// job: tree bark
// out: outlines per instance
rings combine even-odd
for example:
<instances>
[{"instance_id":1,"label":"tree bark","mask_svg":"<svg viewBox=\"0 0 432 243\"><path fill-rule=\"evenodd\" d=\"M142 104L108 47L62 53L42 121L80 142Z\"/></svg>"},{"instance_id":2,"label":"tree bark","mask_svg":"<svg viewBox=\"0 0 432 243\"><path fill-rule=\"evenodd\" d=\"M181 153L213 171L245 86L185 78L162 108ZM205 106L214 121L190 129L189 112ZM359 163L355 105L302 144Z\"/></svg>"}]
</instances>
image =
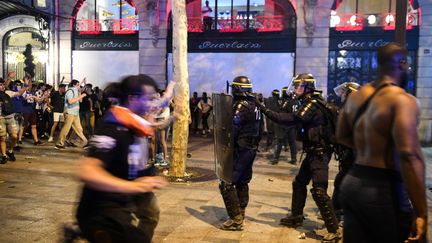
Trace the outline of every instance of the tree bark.
<instances>
[{"instance_id":1,"label":"tree bark","mask_svg":"<svg viewBox=\"0 0 432 243\"><path fill-rule=\"evenodd\" d=\"M178 119L173 126L172 153L172 162L170 171L170 175L176 177L184 177L186 170L187 151L189 131L189 118L190 114L189 107L189 86L188 79L187 46L187 22L185 0L172 0L173 36L173 80L177 83L174 98L175 112L178 113Z\"/></svg>"}]
</instances>

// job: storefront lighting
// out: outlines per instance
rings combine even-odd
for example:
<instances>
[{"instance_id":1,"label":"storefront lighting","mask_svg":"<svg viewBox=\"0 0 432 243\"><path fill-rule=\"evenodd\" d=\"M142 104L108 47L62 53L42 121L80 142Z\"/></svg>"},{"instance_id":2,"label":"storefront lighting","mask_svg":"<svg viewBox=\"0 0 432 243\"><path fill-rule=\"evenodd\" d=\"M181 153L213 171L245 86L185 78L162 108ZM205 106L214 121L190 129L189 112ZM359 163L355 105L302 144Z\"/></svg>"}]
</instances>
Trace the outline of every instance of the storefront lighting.
<instances>
[{"instance_id":1,"label":"storefront lighting","mask_svg":"<svg viewBox=\"0 0 432 243\"><path fill-rule=\"evenodd\" d=\"M7 55L7 63L12 64L16 64L17 62L17 58L14 54L11 54Z\"/></svg>"},{"instance_id":2,"label":"storefront lighting","mask_svg":"<svg viewBox=\"0 0 432 243\"><path fill-rule=\"evenodd\" d=\"M385 19L386 23L389 24L395 20L393 15L392 14L388 14Z\"/></svg>"},{"instance_id":3,"label":"storefront lighting","mask_svg":"<svg viewBox=\"0 0 432 243\"><path fill-rule=\"evenodd\" d=\"M350 21L350 24L354 26L357 25L357 16L356 15L352 15L350 18L349 23Z\"/></svg>"},{"instance_id":4,"label":"storefront lighting","mask_svg":"<svg viewBox=\"0 0 432 243\"><path fill-rule=\"evenodd\" d=\"M44 64L48 62L48 54L45 50L45 52L39 52L37 55L37 59L40 63Z\"/></svg>"},{"instance_id":5,"label":"storefront lighting","mask_svg":"<svg viewBox=\"0 0 432 243\"><path fill-rule=\"evenodd\" d=\"M377 19L375 15L369 15L367 19L368 20L368 24L370 25L374 25L375 24Z\"/></svg>"},{"instance_id":6,"label":"storefront lighting","mask_svg":"<svg viewBox=\"0 0 432 243\"><path fill-rule=\"evenodd\" d=\"M331 26L329 27L335 27L335 26L340 24L341 20L339 16L335 15L332 15L330 19L330 24Z\"/></svg>"}]
</instances>

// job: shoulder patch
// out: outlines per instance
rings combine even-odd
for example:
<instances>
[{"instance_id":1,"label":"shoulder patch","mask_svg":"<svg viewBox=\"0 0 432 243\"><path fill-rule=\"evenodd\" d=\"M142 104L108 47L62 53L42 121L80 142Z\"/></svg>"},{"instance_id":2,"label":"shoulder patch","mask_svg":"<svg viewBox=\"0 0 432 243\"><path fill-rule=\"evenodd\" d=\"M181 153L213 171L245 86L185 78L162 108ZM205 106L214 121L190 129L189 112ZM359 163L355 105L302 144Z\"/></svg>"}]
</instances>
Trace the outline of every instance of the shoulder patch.
<instances>
[{"instance_id":1,"label":"shoulder patch","mask_svg":"<svg viewBox=\"0 0 432 243\"><path fill-rule=\"evenodd\" d=\"M116 144L116 139L113 138L108 136L102 135L94 135L90 140L90 146L100 150L109 150L114 148Z\"/></svg>"}]
</instances>

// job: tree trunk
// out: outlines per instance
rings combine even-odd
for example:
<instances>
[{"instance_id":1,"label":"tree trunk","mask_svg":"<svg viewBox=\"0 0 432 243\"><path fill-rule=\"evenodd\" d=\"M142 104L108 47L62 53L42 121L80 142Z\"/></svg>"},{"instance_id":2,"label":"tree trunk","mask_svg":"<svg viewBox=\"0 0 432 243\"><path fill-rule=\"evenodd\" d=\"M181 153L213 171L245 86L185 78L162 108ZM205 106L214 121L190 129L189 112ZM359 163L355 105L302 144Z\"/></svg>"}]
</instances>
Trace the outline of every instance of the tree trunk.
<instances>
[{"instance_id":1,"label":"tree trunk","mask_svg":"<svg viewBox=\"0 0 432 243\"><path fill-rule=\"evenodd\" d=\"M177 83L174 100L175 108L175 112L178 113L178 119L173 126L172 151L172 163L170 171L170 175L176 177L184 177L186 169L187 151L189 131L189 118L190 114L189 107L189 92L187 54L187 22L185 0L172 0L173 36L173 80Z\"/></svg>"}]
</instances>

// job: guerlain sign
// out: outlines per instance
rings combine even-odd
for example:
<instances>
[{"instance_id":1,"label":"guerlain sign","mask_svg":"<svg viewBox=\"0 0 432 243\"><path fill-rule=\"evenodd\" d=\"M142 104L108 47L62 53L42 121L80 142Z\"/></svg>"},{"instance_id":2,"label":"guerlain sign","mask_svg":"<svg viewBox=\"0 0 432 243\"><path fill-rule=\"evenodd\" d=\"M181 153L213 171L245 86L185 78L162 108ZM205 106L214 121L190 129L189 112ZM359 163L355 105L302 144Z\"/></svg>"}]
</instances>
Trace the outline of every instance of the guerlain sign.
<instances>
[{"instance_id":1,"label":"guerlain sign","mask_svg":"<svg viewBox=\"0 0 432 243\"><path fill-rule=\"evenodd\" d=\"M74 48L76 50L120 50L118 51L125 50L138 50L138 39L130 38L132 39L75 39L75 43Z\"/></svg>"},{"instance_id":2,"label":"guerlain sign","mask_svg":"<svg viewBox=\"0 0 432 243\"><path fill-rule=\"evenodd\" d=\"M238 42L240 41L223 42L224 43L219 42L205 41L198 45L199 50L208 50L227 49L259 49L263 46L262 45L256 42Z\"/></svg>"},{"instance_id":3,"label":"guerlain sign","mask_svg":"<svg viewBox=\"0 0 432 243\"><path fill-rule=\"evenodd\" d=\"M372 41L354 41L350 39L345 39L347 40L344 40L336 46L340 49L366 49L370 48L374 49L375 48L379 48L385 45L390 42L380 39Z\"/></svg>"}]
</instances>

